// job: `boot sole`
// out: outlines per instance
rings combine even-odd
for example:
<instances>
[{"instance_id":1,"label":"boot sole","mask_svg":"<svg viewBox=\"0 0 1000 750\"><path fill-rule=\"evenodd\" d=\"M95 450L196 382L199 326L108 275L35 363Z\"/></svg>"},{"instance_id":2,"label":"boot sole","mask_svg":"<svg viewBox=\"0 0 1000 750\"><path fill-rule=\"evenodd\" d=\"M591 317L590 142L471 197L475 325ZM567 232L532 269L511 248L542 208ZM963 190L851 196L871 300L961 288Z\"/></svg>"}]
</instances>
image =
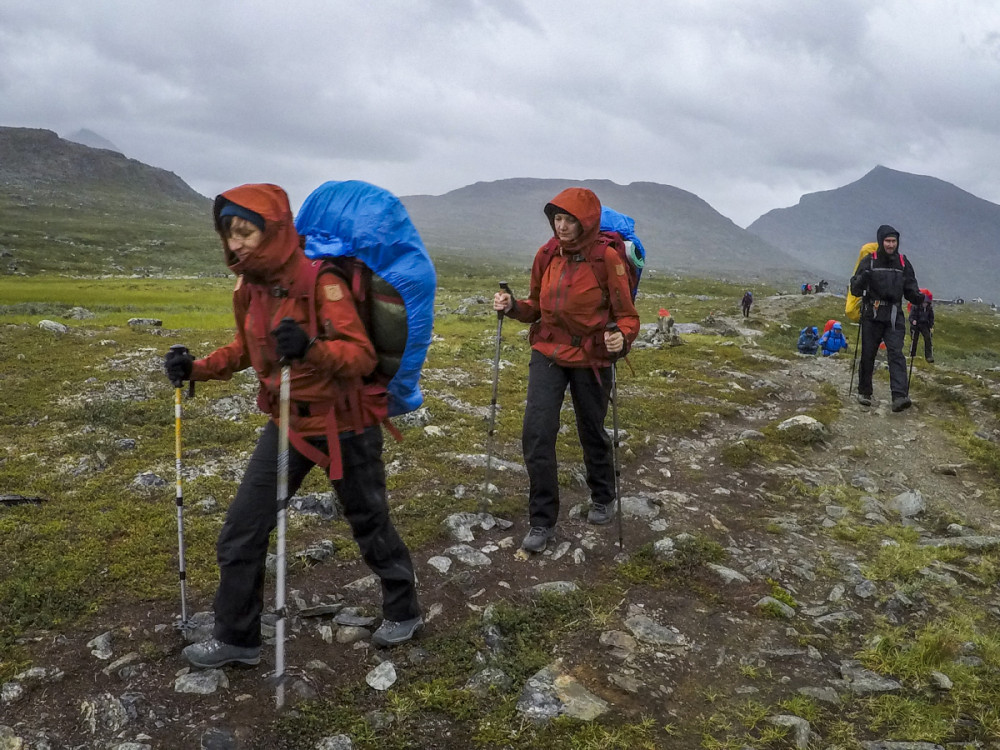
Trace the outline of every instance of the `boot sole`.
<instances>
[{"instance_id":1,"label":"boot sole","mask_svg":"<svg viewBox=\"0 0 1000 750\"><path fill-rule=\"evenodd\" d=\"M260 656L253 658L239 658L231 659L215 663L200 663L188 659L188 662L192 667L200 669L217 669L228 665L232 665L242 667L250 667L257 666L260 662Z\"/></svg>"},{"instance_id":2,"label":"boot sole","mask_svg":"<svg viewBox=\"0 0 1000 750\"><path fill-rule=\"evenodd\" d=\"M424 627L424 623L421 623L414 627L412 631L404 638L398 638L394 640L390 640L379 637L380 638L372 637L372 643L381 647L388 647L401 644L412 640Z\"/></svg>"}]
</instances>

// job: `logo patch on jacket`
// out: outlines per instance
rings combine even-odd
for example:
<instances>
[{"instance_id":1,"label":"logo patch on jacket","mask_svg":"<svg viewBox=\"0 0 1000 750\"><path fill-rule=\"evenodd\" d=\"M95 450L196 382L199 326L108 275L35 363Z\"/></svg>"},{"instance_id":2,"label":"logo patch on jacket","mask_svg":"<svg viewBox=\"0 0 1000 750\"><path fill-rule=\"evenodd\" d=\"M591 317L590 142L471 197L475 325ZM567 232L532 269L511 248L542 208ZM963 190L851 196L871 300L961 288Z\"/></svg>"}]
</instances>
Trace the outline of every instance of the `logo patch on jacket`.
<instances>
[{"instance_id":1,"label":"logo patch on jacket","mask_svg":"<svg viewBox=\"0 0 1000 750\"><path fill-rule=\"evenodd\" d=\"M339 284L332 284L324 285L324 292L328 301L335 302L342 300L344 296L343 292Z\"/></svg>"},{"instance_id":2,"label":"logo patch on jacket","mask_svg":"<svg viewBox=\"0 0 1000 750\"><path fill-rule=\"evenodd\" d=\"M624 264L618 263L615 268L617 276L623 276L626 272Z\"/></svg>"}]
</instances>

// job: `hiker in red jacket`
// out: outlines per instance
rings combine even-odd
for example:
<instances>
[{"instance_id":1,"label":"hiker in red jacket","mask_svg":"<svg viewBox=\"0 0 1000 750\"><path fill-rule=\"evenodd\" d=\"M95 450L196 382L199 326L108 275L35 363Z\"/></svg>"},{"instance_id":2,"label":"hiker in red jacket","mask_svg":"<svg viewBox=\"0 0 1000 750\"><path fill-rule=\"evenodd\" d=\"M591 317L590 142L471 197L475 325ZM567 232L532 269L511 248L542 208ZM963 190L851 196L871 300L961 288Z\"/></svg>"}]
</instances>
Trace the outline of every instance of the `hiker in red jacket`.
<instances>
[{"instance_id":1,"label":"hiker in red jacket","mask_svg":"<svg viewBox=\"0 0 1000 750\"><path fill-rule=\"evenodd\" d=\"M613 361L626 353L639 332L639 318L632 300L627 271L619 254L608 245L609 237L600 232L601 204L595 193L585 188L568 188L543 208L555 236L535 254L528 297L516 300L502 291L494 296L494 309L531 325L529 340L532 348L521 444L529 477L529 531L522 543L523 550L540 553L553 535L559 510L556 446L560 411L567 386L571 393L591 497L588 522L604 525L612 520L615 482L611 442L603 426L609 404ZM609 321L617 324L618 330L610 333L606 328Z\"/></svg>"},{"instance_id":2,"label":"hiker in red jacket","mask_svg":"<svg viewBox=\"0 0 1000 750\"><path fill-rule=\"evenodd\" d=\"M366 564L381 578L384 620L371 639L384 647L409 640L422 625L410 553L390 520L386 498L380 422L388 415L385 388L363 383L376 367L376 352L360 318L348 284L331 270L320 270L304 255L285 191L274 185L243 185L217 196L214 205L215 227L222 241L225 263L238 277L233 299L236 328L234 340L197 361L186 351L171 350L163 362L170 382L224 380L252 365L259 380L258 406L271 416L261 435L217 540L220 581L215 600L214 638L185 648L183 654L194 667L213 668L236 662L253 665L259 663L265 568L269 537L276 525L277 461L280 374L283 362L290 362L291 406L289 430L288 494L292 497L313 465L325 465ZM307 332L312 324L317 329L314 338Z\"/></svg>"}]
</instances>

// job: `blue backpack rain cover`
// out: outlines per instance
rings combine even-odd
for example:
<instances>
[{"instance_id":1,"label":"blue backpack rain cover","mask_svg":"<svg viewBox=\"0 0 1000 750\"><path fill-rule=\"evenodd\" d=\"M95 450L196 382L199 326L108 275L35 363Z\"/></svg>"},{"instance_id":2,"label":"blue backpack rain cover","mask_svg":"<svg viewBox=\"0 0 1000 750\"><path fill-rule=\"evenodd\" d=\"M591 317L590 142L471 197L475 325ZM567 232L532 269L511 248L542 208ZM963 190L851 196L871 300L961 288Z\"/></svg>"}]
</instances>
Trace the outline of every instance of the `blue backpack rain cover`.
<instances>
[{"instance_id":1,"label":"blue backpack rain cover","mask_svg":"<svg viewBox=\"0 0 1000 750\"><path fill-rule=\"evenodd\" d=\"M406 306L407 338L398 370L387 385L389 416L396 416L418 409L424 400L419 386L420 373L431 341L436 285L436 273L429 255L403 204L391 192L362 181L327 181L308 196L299 211L295 222L298 233L305 237L305 254L312 259L347 257L357 258L398 292Z\"/></svg>"},{"instance_id":2,"label":"blue backpack rain cover","mask_svg":"<svg viewBox=\"0 0 1000 750\"><path fill-rule=\"evenodd\" d=\"M634 271L635 282L632 288L633 301L640 280L646 257L645 249L635 232L635 222L633 218L606 206L602 206L600 225L600 230L618 233L627 243L631 241L631 247L626 245L627 255L626 259Z\"/></svg>"}]
</instances>

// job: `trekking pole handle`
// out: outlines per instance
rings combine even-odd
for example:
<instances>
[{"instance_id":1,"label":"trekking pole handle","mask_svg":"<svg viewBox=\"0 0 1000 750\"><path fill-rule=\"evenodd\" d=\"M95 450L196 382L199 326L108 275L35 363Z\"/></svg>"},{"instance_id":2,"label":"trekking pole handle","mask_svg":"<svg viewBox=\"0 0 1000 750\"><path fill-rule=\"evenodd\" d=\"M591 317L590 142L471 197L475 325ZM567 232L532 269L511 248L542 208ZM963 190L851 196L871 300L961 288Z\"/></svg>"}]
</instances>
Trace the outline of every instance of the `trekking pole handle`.
<instances>
[{"instance_id":1,"label":"trekking pole handle","mask_svg":"<svg viewBox=\"0 0 1000 750\"><path fill-rule=\"evenodd\" d=\"M508 294L511 298L513 304L514 295L506 281L500 281L499 286L502 291ZM502 319L506 313L503 311L498 309L497 314L498 319Z\"/></svg>"},{"instance_id":2,"label":"trekking pole handle","mask_svg":"<svg viewBox=\"0 0 1000 750\"><path fill-rule=\"evenodd\" d=\"M188 348L182 344L175 344L170 347L170 351L182 354L189 354ZM195 386L193 379L189 383L188 396L193 398ZM178 389L183 387L183 380L178 381L172 381L172 384Z\"/></svg>"},{"instance_id":3,"label":"trekking pole handle","mask_svg":"<svg viewBox=\"0 0 1000 750\"><path fill-rule=\"evenodd\" d=\"M621 333L621 330L616 321L612 320L606 324L605 329L606 333ZM622 352L619 352L612 354L613 359L617 360L622 354ZM624 352L624 345L622 350Z\"/></svg>"}]
</instances>

